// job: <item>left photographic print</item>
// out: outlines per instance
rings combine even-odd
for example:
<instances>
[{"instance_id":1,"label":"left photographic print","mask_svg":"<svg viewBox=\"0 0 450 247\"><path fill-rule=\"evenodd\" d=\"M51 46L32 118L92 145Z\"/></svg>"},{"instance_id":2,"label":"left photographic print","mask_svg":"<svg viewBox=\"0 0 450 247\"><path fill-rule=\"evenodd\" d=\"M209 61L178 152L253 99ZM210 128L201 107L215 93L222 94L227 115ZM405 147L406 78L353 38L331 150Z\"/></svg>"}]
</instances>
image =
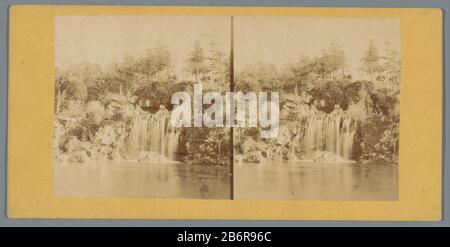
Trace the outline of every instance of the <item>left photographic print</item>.
<instances>
[{"instance_id":1,"label":"left photographic print","mask_svg":"<svg viewBox=\"0 0 450 247\"><path fill-rule=\"evenodd\" d=\"M55 86L54 109L54 192L58 196L134 197L212 199L230 199L232 148L230 137L230 128L223 127L209 128L178 128L171 124L172 114L182 101L174 102L173 95L179 92L193 99L200 82L202 92L225 92L230 90L230 17L186 16L89 16L55 16Z\"/></svg>"}]
</instances>

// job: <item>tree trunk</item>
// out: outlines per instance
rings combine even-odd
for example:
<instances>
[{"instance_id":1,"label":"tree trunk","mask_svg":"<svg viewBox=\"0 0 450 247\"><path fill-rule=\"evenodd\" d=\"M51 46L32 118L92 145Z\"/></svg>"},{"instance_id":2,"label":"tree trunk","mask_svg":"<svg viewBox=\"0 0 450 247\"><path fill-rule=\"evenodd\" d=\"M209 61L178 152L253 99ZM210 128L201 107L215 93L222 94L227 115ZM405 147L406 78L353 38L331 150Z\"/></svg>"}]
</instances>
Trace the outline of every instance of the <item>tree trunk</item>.
<instances>
[{"instance_id":1,"label":"tree trunk","mask_svg":"<svg viewBox=\"0 0 450 247\"><path fill-rule=\"evenodd\" d=\"M377 99L373 93L372 92L366 84L365 86L367 91L372 102L372 104L376 112L376 113L380 113L380 111L377 103Z\"/></svg>"},{"instance_id":2,"label":"tree trunk","mask_svg":"<svg viewBox=\"0 0 450 247\"><path fill-rule=\"evenodd\" d=\"M60 110L61 100L61 91L59 90L57 90L57 98L56 109L56 113L58 114Z\"/></svg>"},{"instance_id":3,"label":"tree trunk","mask_svg":"<svg viewBox=\"0 0 450 247\"><path fill-rule=\"evenodd\" d=\"M374 65L372 63L370 66L369 75L370 81L374 80L373 79L373 69Z\"/></svg>"},{"instance_id":4,"label":"tree trunk","mask_svg":"<svg viewBox=\"0 0 450 247\"><path fill-rule=\"evenodd\" d=\"M198 64L196 64L196 83L198 83L198 72L199 74Z\"/></svg>"},{"instance_id":5,"label":"tree trunk","mask_svg":"<svg viewBox=\"0 0 450 247\"><path fill-rule=\"evenodd\" d=\"M222 157L221 152L221 141L219 141L218 146L218 162L217 160L218 164L219 166L222 158L221 155Z\"/></svg>"}]
</instances>

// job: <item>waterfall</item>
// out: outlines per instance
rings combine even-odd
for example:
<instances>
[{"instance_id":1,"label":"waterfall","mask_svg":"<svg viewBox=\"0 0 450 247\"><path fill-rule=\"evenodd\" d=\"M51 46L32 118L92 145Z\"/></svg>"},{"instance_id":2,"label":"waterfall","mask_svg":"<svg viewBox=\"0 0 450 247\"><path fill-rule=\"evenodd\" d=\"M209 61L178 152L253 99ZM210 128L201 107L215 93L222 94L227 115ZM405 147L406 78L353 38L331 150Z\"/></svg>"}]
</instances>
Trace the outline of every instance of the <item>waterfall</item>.
<instances>
[{"instance_id":1,"label":"waterfall","mask_svg":"<svg viewBox=\"0 0 450 247\"><path fill-rule=\"evenodd\" d=\"M322 114L318 115L307 116L306 128L304 142L306 148L307 156L311 157L315 151L328 151L340 156L345 160L350 160L352 151L354 137L356 130L356 121L347 116L338 114Z\"/></svg>"},{"instance_id":2,"label":"waterfall","mask_svg":"<svg viewBox=\"0 0 450 247\"><path fill-rule=\"evenodd\" d=\"M146 157L145 160L152 160L156 161L167 160L171 161L175 160L175 156L179 139L180 132L177 128L173 128L170 123L170 119L156 114L144 113L146 114L140 114L132 118L128 144L131 157L138 158L144 154L155 157Z\"/></svg>"}]
</instances>

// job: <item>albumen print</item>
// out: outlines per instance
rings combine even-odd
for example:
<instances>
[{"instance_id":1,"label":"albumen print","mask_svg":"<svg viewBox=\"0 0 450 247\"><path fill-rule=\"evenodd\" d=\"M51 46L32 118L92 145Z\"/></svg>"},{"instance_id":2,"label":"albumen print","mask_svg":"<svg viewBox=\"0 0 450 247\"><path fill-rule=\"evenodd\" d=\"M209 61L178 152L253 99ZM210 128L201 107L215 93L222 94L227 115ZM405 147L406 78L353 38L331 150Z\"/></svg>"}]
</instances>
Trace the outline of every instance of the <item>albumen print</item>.
<instances>
[{"instance_id":1,"label":"albumen print","mask_svg":"<svg viewBox=\"0 0 450 247\"><path fill-rule=\"evenodd\" d=\"M54 111L54 191L57 196L84 197L135 197L158 198L260 200L357 200L398 201L398 185L401 57L400 50L400 21L396 19L352 18L185 16L81 15L77 16L56 16L55 21L55 88Z\"/></svg>"}]
</instances>

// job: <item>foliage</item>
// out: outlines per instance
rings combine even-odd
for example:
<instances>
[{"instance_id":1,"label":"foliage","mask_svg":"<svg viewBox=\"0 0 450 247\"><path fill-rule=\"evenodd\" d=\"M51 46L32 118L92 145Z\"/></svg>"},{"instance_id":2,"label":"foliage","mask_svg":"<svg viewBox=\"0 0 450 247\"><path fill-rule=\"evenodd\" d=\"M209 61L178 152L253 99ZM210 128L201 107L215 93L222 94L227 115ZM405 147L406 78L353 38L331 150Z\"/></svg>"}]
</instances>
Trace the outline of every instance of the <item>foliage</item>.
<instances>
[{"instance_id":1,"label":"foliage","mask_svg":"<svg viewBox=\"0 0 450 247\"><path fill-rule=\"evenodd\" d=\"M186 152L187 154L184 161L188 164L205 165L215 165L226 166L230 164L231 147L229 130L226 128L185 128L181 139L181 143L185 143Z\"/></svg>"},{"instance_id":2,"label":"foliage","mask_svg":"<svg viewBox=\"0 0 450 247\"><path fill-rule=\"evenodd\" d=\"M77 100L84 101L87 97L87 88L84 82L76 78L71 77L73 78L69 78L69 82L65 91L65 95L66 99L73 100Z\"/></svg>"},{"instance_id":3,"label":"foliage","mask_svg":"<svg viewBox=\"0 0 450 247\"><path fill-rule=\"evenodd\" d=\"M314 64L314 71L323 78L327 78L331 77L332 79L336 79L335 73L340 70L344 73L345 62L346 64L345 54L342 48L339 44L335 42L331 42L328 48L322 51L322 55L318 58L316 60Z\"/></svg>"},{"instance_id":4,"label":"foliage","mask_svg":"<svg viewBox=\"0 0 450 247\"><path fill-rule=\"evenodd\" d=\"M257 159L276 157L286 158L293 154L300 157L303 151L301 138L304 138L305 117L309 114L321 114L333 112L336 104L350 116L358 121L358 133L355 139L356 158L366 162L385 164L394 164L398 163L399 127L399 94L398 87L386 87L373 79L382 72L386 72L387 78L391 85L397 85L400 77L400 59L397 51L391 50L381 55L372 41L361 60L362 70L368 74L370 81L354 81L346 72L347 60L342 48L337 42L330 42L329 46L321 52L319 56L312 57L302 54L297 60L279 67L269 63L259 62L243 66L236 74L236 91L283 91L281 104L284 121L295 122L299 126L290 127L285 136L288 143L295 141L297 146L281 145L277 140L267 141L259 139L259 128L242 129L242 136L239 140L247 143L246 145ZM201 80L205 83L204 90L219 89L218 84L227 89L229 73L229 57L212 44L205 51L198 40L185 63L185 68L195 80L190 78L183 82L175 76L172 57L168 48L160 43L155 44L143 55L138 57L126 56L121 61L110 64L103 69L97 64L86 62L77 63L63 69L57 69L55 75L55 110L58 115L73 101L81 102L84 115L77 115L75 123L68 124L69 134L75 136L81 141L92 140L100 128L110 121L115 124L127 119L126 109L120 109L109 115L107 106L114 101L114 97L128 102L130 108L152 112L158 111L161 105L171 110L171 95L178 91L187 91L192 94L194 83ZM189 164L214 165L229 165L231 149L229 130L225 128L183 128L180 137L181 148L185 154L185 162ZM235 144L239 152L243 152L243 147Z\"/></svg>"},{"instance_id":5,"label":"foliage","mask_svg":"<svg viewBox=\"0 0 450 247\"><path fill-rule=\"evenodd\" d=\"M86 107L86 113L88 120L90 120L93 124L98 125L103 121L105 114L105 110L102 104L103 103L101 103L97 101L92 101L88 103Z\"/></svg>"},{"instance_id":6,"label":"foliage","mask_svg":"<svg viewBox=\"0 0 450 247\"><path fill-rule=\"evenodd\" d=\"M134 71L133 72L145 75L152 79L152 80L157 81L168 80L171 76L172 70L171 72L172 66L172 60L171 55L167 47L161 44L162 43L158 43L152 48L147 50L146 54L136 60L133 67Z\"/></svg>"},{"instance_id":7,"label":"foliage","mask_svg":"<svg viewBox=\"0 0 450 247\"><path fill-rule=\"evenodd\" d=\"M297 61L291 63L287 63L279 69L272 64L262 63L247 64L238 72L236 85L238 90L248 90L261 91L283 89L287 92L292 92L298 95L300 91L307 91L313 87L318 81L335 80L342 78L337 76L339 70L344 78L345 72L346 61L345 54L341 46L336 42L330 42L329 48L322 50L321 56L311 58L306 55L302 54Z\"/></svg>"},{"instance_id":8,"label":"foliage","mask_svg":"<svg viewBox=\"0 0 450 247\"><path fill-rule=\"evenodd\" d=\"M361 130L364 133L361 138L361 147L362 151L361 160L376 164L398 164L399 133L399 123L392 121L392 119L382 115L383 114L374 114L362 125Z\"/></svg>"},{"instance_id":9,"label":"foliage","mask_svg":"<svg viewBox=\"0 0 450 247\"><path fill-rule=\"evenodd\" d=\"M308 89L311 85L309 82L311 81L310 78L313 72L312 61L307 55L302 54L297 62L293 63L289 63L282 67L280 74L280 81L282 82L284 90L294 92L297 96L300 90Z\"/></svg>"},{"instance_id":10,"label":"foliage","mask_svg":"<svg viewBox=\"0 0 450 247\"><path fill-rule=\"evenodd\" d=\"M136 90L135 95L141 100L140 104L142 108L148 110L151 112L155 112L159 110L160 105L166 106L166 109L172 109L171 98L171 94L168 85L160 82L152 82Z\"/></svg>"},{"instance_id":11,"label":"foliage","mask_svg":"<svg viewBox=\"0 0 450 247\"><path fill-rule=\"evenodd\" d=\"M387 52L386 59L386 63L385 65L388 78L389 82L394 83L399 83L400 79L400 72L401 66L399 52L396 50L392 49Z\"/></svg>"},{"instance_id":12,"label":"foliage","mask_svg":"<svg viewBox=\"0 0 450 247\"><path fill-rule=\"evenodd\" d=\"M194 45L194 47L189 57L187 58L186 63L186 70L195 76L195 82L199 82L200 76L208 71L205 62L205 57L203 49L201 46L199 41L197 40Z\"/></svg>"},{"instance_id":13,"label":"foliage","mask_svg":"<svg viewBox=\"0 0 450 247\"><path fill-rule=\"evenodd\" d=\"M228 82L229 72L229 56L226 56L221 50L217 48L214 42L210 43L210 48L209 55L206 59L207 73L205 82L223 84L224 82Z\"/></svg>"},{"instance_id":14,"label":"foliage","mask_svg":"<svg viewBox=\"0 0 450 247\"><path fill-rule=\"evenodd\" d=\"M376 74L383 71L384 69L380 63L380 57L378 53L378 50L374 42L371 40L367 49L364 55L361 59L362 65L361 69L369 75L369 79L372 81L374 78L375 74Z\"/></svg>"},{"instance_id":15,"label":"foliage","mask_svg":"<svg viewBox=\"0 0 450 247\"><path fill-rule=\"evenodd\" d=\"M360 134L356 141L361 146L361 155L360 159L366 162L370 162L380 164L398 164L399 142L399 122L400 118L399 114L399 92L386 88L381 88L369 92L370 96L369 97L372 104L373 111L365 113L369 116L363 121L361 121Z\"/></svg>"},{"instance_id":16,"label":"foliage","mask_svg":"<svg viewBox=\"0 0 450 247\"><path fill-rule=\"evenodd\" d=\"M278 73L277 69L273 64L269 64L260 62L260 63L251 64L244 66L242 70L238 72L237 78L236 89L243 91L262 91L273 90L278 87Z\"/></svg>"}]
</instances>

